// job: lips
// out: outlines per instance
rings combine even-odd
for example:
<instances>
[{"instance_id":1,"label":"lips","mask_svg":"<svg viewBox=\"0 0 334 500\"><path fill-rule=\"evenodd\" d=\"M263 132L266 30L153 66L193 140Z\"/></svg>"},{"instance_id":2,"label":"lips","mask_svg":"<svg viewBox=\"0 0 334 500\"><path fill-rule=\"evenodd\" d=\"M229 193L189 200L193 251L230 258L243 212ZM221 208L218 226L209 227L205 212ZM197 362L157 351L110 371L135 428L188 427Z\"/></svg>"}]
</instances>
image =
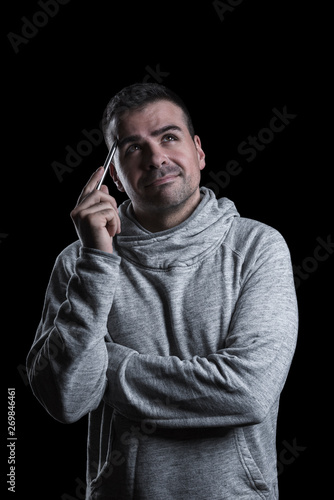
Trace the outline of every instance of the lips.
<instances>
[{"instance_id":1,"label":"lips","mask_svg":"<svg viewBox=\"0 0 334 500\"><path fill-rule=\"evenodd\" d=\"M158 178L146 185L146 187L152 187L157 186L174 181L179 175L180 174L169 174Z\"/></svg>"}]
</instances>

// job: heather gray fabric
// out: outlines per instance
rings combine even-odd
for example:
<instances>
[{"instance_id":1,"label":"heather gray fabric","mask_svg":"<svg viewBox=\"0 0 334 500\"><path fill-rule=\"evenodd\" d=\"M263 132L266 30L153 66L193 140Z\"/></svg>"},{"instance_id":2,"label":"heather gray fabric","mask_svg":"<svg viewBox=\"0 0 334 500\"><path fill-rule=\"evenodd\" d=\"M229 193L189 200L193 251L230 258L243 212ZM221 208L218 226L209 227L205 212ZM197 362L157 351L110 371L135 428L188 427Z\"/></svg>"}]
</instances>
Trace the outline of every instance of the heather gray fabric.
<instances>
[{"instance_id":1,"label":"heather gray fabric","mask_svg":"<svg viewBox=\"0 0 334 500\"><path fill-rule=\"evenodd\" d=\"M209 189L201 188L202 200L190 218L175 228L152 234L140 226L132 216L130 200L123 203L119 209L123 232L114 239L115 252L111 255L83 247L77 241L64 250L56 261L47 292L41 322L27 360L28 375L35 395L54 418L70 424L89 413L87 473L87 500L233 500L278 499L275 438L279 398L290 366L296 343L298 315L289 251L281 235L274 229L261 223L240 217L233 203L224 197L218 201Z\"/></svg>"}]
</instances>

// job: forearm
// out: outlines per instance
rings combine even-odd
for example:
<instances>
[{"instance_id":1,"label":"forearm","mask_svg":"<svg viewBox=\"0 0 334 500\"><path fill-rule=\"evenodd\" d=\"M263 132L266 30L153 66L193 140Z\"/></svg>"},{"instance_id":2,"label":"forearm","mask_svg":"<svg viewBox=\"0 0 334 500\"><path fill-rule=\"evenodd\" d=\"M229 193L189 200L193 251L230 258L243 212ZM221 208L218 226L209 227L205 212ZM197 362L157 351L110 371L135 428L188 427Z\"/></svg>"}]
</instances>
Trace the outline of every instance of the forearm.
<instances>
[{"instance_id":1,"label":"forearm","mask_svg":"<svg viewBox=\"0 0 334 500\"><path fill-rule=\"evenodd\" d=\"M132 420L140 420L151 421L160 426L168 428L226 426L258 423L259 415L255 397L249 385L237 384L236 378L232 373L233 381L224 366L224 354L217 353L206 358L196 356L190 360L182 360L173 356L166 357L147 355L143 355L136 353L129 354L119 367L117 374L114 369L117 357L126 353L117 351L118 346L109 346L109 357L108 384L105 395L105 400L124 416ZM222 367L225 373L220 373Z\"/></svg>"},{"instance_id":2,"label":"forearm","mask_svg":"<svg viewBox=\"0 0 334 500\"><path fill-rule=\"evenodd\" d=\"M270 347L258 343L240 348L227 348L206 357L195 356L189 360L182 360L174 356L165 357L141 354L114 344L108 344L109 364L107 373L108 383L104 399L128 419L152 421L162 427L203 427L249 425L261 422L277 399L284 385L295 347L295 332L291 331L277 352L277 345ZM264 356L259 357L258 352L259 348ZM124 360L119 363L121 356Z\"/></svg>"},{"instance_id":3,"label":"forearm","mask_svg":"<svg viewBox=\"0 0 334 500\"><path fill-rule=\"evenodd\" d=\"M36 341L28 356L27 365L30 382L35 395L45 407L56 419L66 422L73 422L96 407L103 396L106 382L106 373L108 358L105 342L107 331L107 319L110 311L118 275L119 259L99 252L83 249L75 264L74 272L66 285L66 292L61 300L59 289L55 291L59 277L55 275L51 280L47 296L44 314L36 336Z\"/></svg>"}]
</instances>

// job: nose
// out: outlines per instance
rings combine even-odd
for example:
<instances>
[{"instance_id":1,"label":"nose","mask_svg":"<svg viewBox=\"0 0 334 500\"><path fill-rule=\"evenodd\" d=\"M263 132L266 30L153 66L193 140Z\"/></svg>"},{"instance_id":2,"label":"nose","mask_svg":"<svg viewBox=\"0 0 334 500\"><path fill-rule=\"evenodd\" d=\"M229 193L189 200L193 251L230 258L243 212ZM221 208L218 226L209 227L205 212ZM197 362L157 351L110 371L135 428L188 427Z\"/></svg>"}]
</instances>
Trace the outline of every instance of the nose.
<instances>
[{"instance_id":1,"label":"nose","mask_svg":"<svg viewBox=\"0 0 334 500\"><path fill-rule=\"evenodd\" d=\"M145 167L150 170L154 169L158 169L168 164L169 162L168 157L165 152L159 144L147 144L145 149L144 162Z\"/></svg>"}]
</instances>

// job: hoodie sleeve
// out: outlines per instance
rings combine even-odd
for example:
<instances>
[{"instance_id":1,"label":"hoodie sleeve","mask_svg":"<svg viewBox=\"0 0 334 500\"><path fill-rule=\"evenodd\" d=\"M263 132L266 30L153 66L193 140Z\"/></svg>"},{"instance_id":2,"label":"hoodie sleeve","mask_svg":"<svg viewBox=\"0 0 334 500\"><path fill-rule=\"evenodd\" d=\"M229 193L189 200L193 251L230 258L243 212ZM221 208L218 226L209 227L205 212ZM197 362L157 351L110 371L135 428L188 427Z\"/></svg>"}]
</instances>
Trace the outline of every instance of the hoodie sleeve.
<instances>
[{"instance_id":1,"label":"hoodie sleeve","mask_svg":"<svg viewBox=\"0 0 334 500\"><path fill-rule=\"evenodd\" d=\"M97 407L104 395L108 357L105 340L107 333L107 322L118 277L120 258L97 250L82 248L78 252L73 244L57 258L50 280L46 294L43 312L33 345L27 357L27 372L31 387L38 400L55 419L65 423L71 423Z\"/></svg>"},{"instance_id":2,"label":"hoodie sleeve","mask_svg":"<svg viewBox=\"0 0 334 500\"><path fill-rule=\"evenodd\" d=\"M199 427L248 425L262 422L279 396L286 379L296 345L298 316L295 291L289 251L282 237L278 233L265 244L263 240L252 253L252 263L245 266L240 293L235 307L226 341L221 349L205 357L195 356L191 359L183 360L173 356L167 357L141 354L126 347L109 342L107 346L109 360L107 374L108 382L104 399L121 414L130 419L150 421L162 427Z\"/></svg>"}]
</instances>

